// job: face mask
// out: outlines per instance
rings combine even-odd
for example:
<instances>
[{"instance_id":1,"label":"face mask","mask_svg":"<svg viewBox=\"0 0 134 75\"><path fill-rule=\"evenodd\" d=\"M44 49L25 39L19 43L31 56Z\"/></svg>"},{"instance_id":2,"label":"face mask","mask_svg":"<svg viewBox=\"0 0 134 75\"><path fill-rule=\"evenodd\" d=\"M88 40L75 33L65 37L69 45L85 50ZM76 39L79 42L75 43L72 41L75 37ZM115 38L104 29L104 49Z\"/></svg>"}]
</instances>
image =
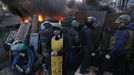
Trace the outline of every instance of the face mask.
<instances>
[{"instance_id":1,"label":"face mask","mask_svg":"<svg viewBox=\"0 0 134 75\"><path fill-rule=\"evenodd\" d=\"M86 24L88 28L94 30L95 28L93 25L93 23L89 23L87 22Z\"/></svg>"},{"instance_id":2,"label":"face mask","mask_svg":"<svg viewBox=\"0 0 134 75\"><path fill-rule=\"evenodd\" d=\"M61 36L63 35L59 34L54 36L55 40L59 40L59 39L63 37Z\"/></svg>"}]
</instances>

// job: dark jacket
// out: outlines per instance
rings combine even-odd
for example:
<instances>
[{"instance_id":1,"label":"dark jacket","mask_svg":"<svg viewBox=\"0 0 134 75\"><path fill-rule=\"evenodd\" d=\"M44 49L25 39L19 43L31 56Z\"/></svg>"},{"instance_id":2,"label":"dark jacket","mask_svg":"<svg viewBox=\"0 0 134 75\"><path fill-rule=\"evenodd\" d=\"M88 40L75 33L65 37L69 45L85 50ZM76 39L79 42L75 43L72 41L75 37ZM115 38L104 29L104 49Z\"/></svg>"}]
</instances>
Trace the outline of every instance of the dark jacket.
<instances>
[{"instance_id":1,"label":"dark jacket","mask_svg":"<svg viewBox=\"0 0 134 75\"><path fill-rule=\"evenodd\" d=\"M114 33L116 34L114 35L116 38L115 44L113 46L109 54L112 56L115 55L121 55L125 53L126 51L127 50L123 49L127 40L129 37L129 31L127 30L134 30L134 24L130 24L126 27L118 29L118 31Z\"/></svg>"},{"instance_id":2,"label":"dark jacket","mask_svg":"<svg viewBox=\"0 0 134 75\"><path fill-rule=\"evenodd\" d=\"M68 31L68 33L71 38L70 37L72 45L72 46L76 46L79 45L80 41L79 39L79 35L77 30L75 28L71 27Z\"/></svg>"},{"instance_id":3,"label":"dark jacket","mask_svg":"<svg viewBox=\"0 0 134 75\"><path fill-rule=\"evenodd\" d=\"M96 51L95 50L95 35L94 30L93 30L89 28L85 25L82 29L79 34L80 35L80 39L82 46L88 48L87 50L91 51L92 52Z\"/></svg>"},{"instance_id":4,"label":"dark jacket","mask_svg":"<svg viewBox=\"0 0 134 75\"><path fill-rule=\"evenodd\" d=\"M19 53L17 55L16 54L14 58L12 63L14 65L18 64L18 65L22 65L23 64L23 65L26 65L28 67L32 68L32 66L34 62L34 55L32 50L27 50L27 52L26 52L26 56L23 58L19 55ZM20 64L21 63L21 64Z\"/></svg>"},{"instance_id":5,"label":"dark jacket","mask_svg":"<svg viewBox=\"0 0 134 75\"><path fill-rule=\"evenodd\" d=\"M52 30L50 29L47 29L39 31L40 37L40 41L45 43L48 38L48 37L52 35Z\"/></svg>"},{"instance_id":6,"label":"dark jacket","mask_svg":"<svg viewBox=\"0 0 134 75\"><path fill-rule=\"evenodd\" d=\"M40 50L38 50L40 54L41 53L46 52L46 43L48 39L52 34L53 33L51 28L47 28L43 30L41 30L39 31L40 37L39 36L40 40L40 45L41 43L40 48Z\"/></svg>"}]
</instances>

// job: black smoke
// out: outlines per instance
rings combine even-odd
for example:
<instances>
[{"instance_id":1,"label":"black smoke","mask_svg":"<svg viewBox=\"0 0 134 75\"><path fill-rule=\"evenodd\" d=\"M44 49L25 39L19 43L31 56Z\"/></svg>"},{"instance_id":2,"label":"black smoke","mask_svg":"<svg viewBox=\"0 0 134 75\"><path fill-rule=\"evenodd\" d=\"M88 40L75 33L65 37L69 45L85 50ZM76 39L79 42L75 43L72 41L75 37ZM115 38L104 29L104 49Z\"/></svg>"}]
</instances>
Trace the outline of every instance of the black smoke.
<instances>
[{"instance_id":1,"label":"black smoke","mask_svg":"<svg viewBox=\"0 0 134 75\"><path fill-rule=\"evenodd\" d=\"M55 15L64 14L66 5L66 0L22 0L24 1L20 0L2 0L3 3L7 5L9 10L13 13L22 17L25 16L39 13L42 14L46 14Z\"/></svg>"}]
</instances>

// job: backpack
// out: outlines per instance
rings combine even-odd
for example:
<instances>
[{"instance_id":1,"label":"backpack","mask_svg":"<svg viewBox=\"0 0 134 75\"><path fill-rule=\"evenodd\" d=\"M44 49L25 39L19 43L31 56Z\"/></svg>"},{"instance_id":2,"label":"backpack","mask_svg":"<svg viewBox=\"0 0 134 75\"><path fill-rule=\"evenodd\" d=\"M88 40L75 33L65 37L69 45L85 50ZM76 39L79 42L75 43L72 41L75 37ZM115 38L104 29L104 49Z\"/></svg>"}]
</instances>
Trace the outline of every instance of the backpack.
<instances>
[{"instance_id":1,"label":"backpack","mask_svg":"<svg viewBox=\"0 0 134 75\"><path fill-rule=\"evenodd\" d=\"M129 38L127 39L125 44L124 49L128 49L127 50L131 49L134 43L134 31L132 30L128 30L129 34ZM116 37L114 36L112 36L110 42L110 49L111 49L113 45L116 41Z\"/></svg>"},{"instance_id":2,"label":"backpack","mask_svg":"<svg viewBox=\"0 0 134 75\"><path fill-rule=\"evenodd\" d=\"M128 30L129 34L129 37L126 43L126 45L125 49L131 49L133 45L134 41L134 31L132 30Z\"/></svg>"},{"instance_id":3,"label":"backpack","mask_svg":"<svg viewBox=\"0 0 134 75\"><path fill-rule=\"evenodd\" d=\"M126 49L127 51L126 55L125 56L126 61L130 62L134 62L134 31L132 30L128 30L129 34L129 38L126 40L125 45L123 49ZM113 45L116 41L116 37L114 36L112 36L110 42L110 48L111 50Z\"/></svg>"},{"instance_id":4,"label":"backpack","mask_svg":"<svg viewBox=\"0 0 134 75\"><path fill-rule=\"evenodd\" d=\"M132 61L134 64L134 31L130 30L128 30L129 34L129 39L127 40L125 49L129 49L127 51L126 57L126 60L131 63Z\"/></svg>"}]
</instances>

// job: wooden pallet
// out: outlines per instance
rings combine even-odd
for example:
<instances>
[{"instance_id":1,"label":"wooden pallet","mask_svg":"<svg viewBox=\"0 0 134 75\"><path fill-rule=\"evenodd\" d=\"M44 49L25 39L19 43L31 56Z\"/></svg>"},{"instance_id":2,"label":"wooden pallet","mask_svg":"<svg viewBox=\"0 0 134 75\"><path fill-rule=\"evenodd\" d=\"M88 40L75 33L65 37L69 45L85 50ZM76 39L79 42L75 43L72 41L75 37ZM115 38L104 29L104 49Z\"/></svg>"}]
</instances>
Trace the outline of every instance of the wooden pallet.
<instances>
[{"instance_id":1,"label":"wooden pallet","mask_svg":"<svg viewBox=\"0 0 134 75\"><path fill-rule=\"evenodd\" d=\"M16 37L16 31L11 31L8 36L5 42L5 43L9 43L8 42Z\"/></svg>"},{"instance_id":2,"label":"wooden pallet","mask_svg":"<svg viewBox=\"0 0 134 75\"><path fill-rule=\"evenodd\" d=\"M24 42L25 42L25 41L30 29L30 25L25 23L21 24L16 35L15 41L16 40L20 40Z\"/></svg>"}]
</instances>

